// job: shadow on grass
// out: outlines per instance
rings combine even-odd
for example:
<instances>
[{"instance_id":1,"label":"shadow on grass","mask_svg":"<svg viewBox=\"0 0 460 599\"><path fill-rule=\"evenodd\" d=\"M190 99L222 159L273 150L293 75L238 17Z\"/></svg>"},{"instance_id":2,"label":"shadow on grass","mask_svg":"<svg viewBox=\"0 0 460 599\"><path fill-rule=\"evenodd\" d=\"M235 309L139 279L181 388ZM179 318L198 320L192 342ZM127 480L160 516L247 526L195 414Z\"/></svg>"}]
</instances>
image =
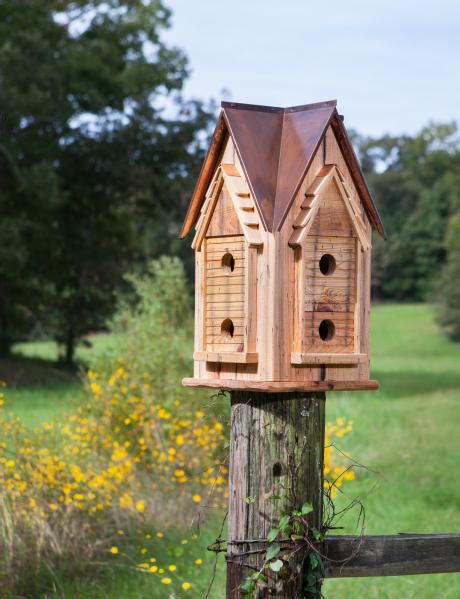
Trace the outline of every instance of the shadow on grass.
<instances>
[{"instance_id":1,"label":"shadow on grass","mask_svg":"<svg viewBox=\"0 0 460 599\"><path fill-rule=\"evenodd\" d=\"M457 390L460 394L460 376L452 371L438 372L381 372L377 371L372 373L372 377L378 380L380 384L380 393L386 397L395 399L404 397L424 395L442 391L450 391Z\"/></svg>"},{"instance_id":2,"label":"shadow on grass","mask_svg":"<svg viewBox=\"0 0 460 599\"><path fill-rule=\"evenodd\" d=\"M60 366L54 362L38 358L31 358L17 355L13 355L7 358L0 359L0 380L6 383L10 387L33 386L43 386L73 383L78 381L79 377L77 369L68 369Z\"/></svg>"}]
</instances>

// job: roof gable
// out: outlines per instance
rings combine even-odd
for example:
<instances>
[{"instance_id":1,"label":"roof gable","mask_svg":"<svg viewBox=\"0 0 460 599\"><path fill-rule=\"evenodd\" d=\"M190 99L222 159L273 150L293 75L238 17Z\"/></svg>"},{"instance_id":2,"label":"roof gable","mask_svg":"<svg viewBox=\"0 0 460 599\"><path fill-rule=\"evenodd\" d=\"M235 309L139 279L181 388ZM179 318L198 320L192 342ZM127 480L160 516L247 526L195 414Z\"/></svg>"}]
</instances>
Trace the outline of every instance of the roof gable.
<instances>
[{"instance_id":1,"label":"roof gable","mask_svg":"<svg viewBox=\"0 0 460 599\"><path fill-rule=\"evenodd\" d=\"M323 194L331 184L335 186L337 194L343 202L351 223L363 249L367 251L370 247L370 240L366 231L366 225L364 224L353 196L347 188L342 174L336 165L326 165L320 169L316 177L308 189L299 211L293 223L293 231L289 240L289 245L294 248L300 247L307 237L314 223L322 203L324 203Z\"/></svg>"},{"instance_id":2,"label":"roof gable","mask_svg":"<svg viewBox=\"0 0 460 599\"><path fill-rule=\"evenodd\" d=\"M199 251L213 219L217 205L223 200L222 192L225 188L225 200L230 202L242 233L250 247L258 247L263 245L263 240L261 234L261 222L246 181L234 164L221 164L217 169L211 182L206 192L206 199L202 206L196 227L196 233L192 243L192 248Z\"/></svg>"},{"instance_id":3,"label":"roof gable","mask_svg":"<svg viewBox=\"0 0 460 599\"><path fill-rule=\"evenodd\" d=\"M348 164L357 189L372 225L385 237L384 229L341 119L337 112L335 101L288 108L279 108L222 102L222 110L186 216L180 236L185 237L199 216L201 206L205 200L205 193L217 167L221 151L227 135L231 135L249 186L266 231L275 231L280 229L293 203L295 195L330 124L335 132L339 146Z\"/></svg>"}]
</instances>

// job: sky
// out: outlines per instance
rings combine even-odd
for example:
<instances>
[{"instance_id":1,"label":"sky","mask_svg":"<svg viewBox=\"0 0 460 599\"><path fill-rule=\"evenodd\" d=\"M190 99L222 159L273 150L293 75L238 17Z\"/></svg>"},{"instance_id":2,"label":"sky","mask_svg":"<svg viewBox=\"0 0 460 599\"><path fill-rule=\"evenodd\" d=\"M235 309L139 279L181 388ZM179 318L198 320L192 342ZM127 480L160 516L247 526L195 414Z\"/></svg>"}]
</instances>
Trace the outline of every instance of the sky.
<instances>
[{"instance_id":1,"label":"sky","mask_svg":"<svg viewBox=\"0 0 460 599\"><path fill-rule=\"evenodd\" d=\"M186 95L200 98L279 106L292 106L337 98L339 112L344 114L346 126L368 135L415 133L430 122L460 121L460 2L456 0L322 0L231 0L163 0L173 13L171 30L166 33L165 39L184 50L189 59L192 72L184 90Z\"/></svg>"}]
</instances>

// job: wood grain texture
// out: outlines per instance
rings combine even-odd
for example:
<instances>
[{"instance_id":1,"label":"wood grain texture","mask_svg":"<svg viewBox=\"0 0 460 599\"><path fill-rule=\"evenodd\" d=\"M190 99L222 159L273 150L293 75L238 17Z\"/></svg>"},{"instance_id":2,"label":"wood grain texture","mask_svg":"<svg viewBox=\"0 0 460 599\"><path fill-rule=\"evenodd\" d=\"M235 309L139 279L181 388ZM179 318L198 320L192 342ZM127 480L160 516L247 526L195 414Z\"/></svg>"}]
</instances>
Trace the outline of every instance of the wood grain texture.
<instances>
[{"instance_id":1,"label":"wood grain texture","mask_svg":"<svg viewBox=\"0 0 460 599\"><path fill-rule=\"evenodd\" d=\"M193 356L195 360L203 360L208 362L223 363L242 363L246 364L253 363L257 363L258 359L258 354L245 352L231 352L225 351L223 352L195 352Z\"/></svg>"},{"instance_id":2,"label":"wood grain texture","mask_svg":"<svg viewBox=\"0 0 460 599\"><path fill-rule=\"evenodd\" d=\"M291 363L296 364L318 364L322 365L327 364L343 365L348 364L359 364L367 360L367 354L354 354L326 353L328 354L320 353L293 353L291 356Z\"/></svg>"},{"instance_id":3,"label":"wood grain texture","mask_svg":"<svg viewBox=\"0 0 460 599\"><path fill-rule=\"evenodd\" d=\"M353 353L355 341L354 334L354 312L317 312L304 312L305 340L305 346L307 353L325 353L325 354L346 352ZM333 323L334 333L330 339L323 340L320 336L320 326L323 321L327 321Z\"/></svg>"},{"instance_id":4,"label":"wood grain texture","mask_svg":"<svg viewBox=\"0 0 460 599\"><path fill-rule=\"evenodd\" d=\"M205 349L209 352L221 352L227 350L231 352L244 352L245 322L245 273L246 269L245 254L245 242L243 234L235 236L207 238L205 242L206 255L206 276L204 301L205 305L204 317L205 339ZM233 337L222 332L222 325L229 318L233 324ZM222 264L222 258L227 254L231 254L234 259L234 271ZM210 258L212 267L208 268ZM201 348L196 348L198 352Z\"/></svg>"},{"instance_id":5,"label":"wood grain texture","mask_svg":"<svg viewBox=\"0 0 460 599\"><path fill-rule=\"evenodd\" d=\"M206 231L206 237L219 237L227 235L239 235L243 234L241 226L228 191L224 185L223 185L216 203Z\"/></svg>"},{"instance_id":6,"label":"wood grain texture","mask_svg":"<svg viewBox=\"0 0 460 599\"><path fill-rule=\"evenodd\" d=\"M340 192L334 179L331 179L329 183L321 193L320 202L317 212L312 225L309 231L309 235L325 235L345 237L357 236L351 219L342 199Z\"/></svg>"},{"instance_id":7,"label":"wood grain texture","mask_svg":"<svg viewBox=\"0 0 460 599\"><path fill-rule=\"evenodd\" d=\"M184 386L210 388L216 388L226 390L245 390L258 392L258 391L271 393L288 392L301 392L336 391L375 390L379 389L379 383L375 380L329 380L269 381L265 381L250 379L245 380L206 378L184 378L182 382Z\"/></svg>"},{"instance_id":8,"label":"wood grain texture","mask_svg":"<svg viewBox=\"0 0 460 599\"><path fill-rule=\"evenodd\" d=\"M460 534L420 534L414 535L403 534L391 536L366 536L362 537L346 536L326 536L323 547L323 553L330 561L326 561L326 578L377 576L391 576L439 573L460 572Z\"/></svg>"},{"instance_id":9,"label":"wood grain texture","mask_svg":"<svg viewBox=\"0 0 460 599\"><path fill-rule=\"evenodd\" d=\"M356 270L357 266L356 249L356 237L340 237L332 238L308 235L304 249L305 284L304 307L305 311L319 311L324 312L331 311L348 312L353 311L356 298ZM323 274L320 269L320 260L324 255L332 256L335 262L334 271L328 275Z\"/></svg>"},{"instance_id":10,"label":"wood grain texture","mask_svg":"<svg viewBox=\"0 0 460 599\"><path fill-rule=\"evenodd\" d=\"M233 392L231 398L230 485L228 524L227 583L227 599L240 599L239 586L246 575L252 572L246 564L258 569L263 562L263 553L242 555L246 552L265 548L268 531L278 522L281 516L301 507L306 502L310 502L314 509L310 516L310 524L319 528L322 518L323 459L325 418L325 394L288 394L270 395L263 393ZM262 595L284 599L299 599L303 596L301 591L303 555L298 554L298 559L292 562L294 581L277 586L273 583L270 591ZM253 503L244 502L247 496L255 498ZM282 498L276 502L270 498L276 494Z\"/></svg>"}]
</instances>

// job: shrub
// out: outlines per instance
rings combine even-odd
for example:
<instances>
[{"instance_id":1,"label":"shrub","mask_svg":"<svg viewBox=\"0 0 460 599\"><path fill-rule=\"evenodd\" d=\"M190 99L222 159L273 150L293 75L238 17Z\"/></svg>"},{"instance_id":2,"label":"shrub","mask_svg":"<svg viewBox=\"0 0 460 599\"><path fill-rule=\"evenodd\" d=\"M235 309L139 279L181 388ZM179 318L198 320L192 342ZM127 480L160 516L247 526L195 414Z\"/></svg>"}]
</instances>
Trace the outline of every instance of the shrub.
<instances>
[{"instance_id":1,"label":"shrub","mask_svg":"<svg viewBox=\"0 0 460 599\"><path fill-rule=\"evenodd\" d=\"M191 364L191 308L183 271L179 261L164 258L152 264L148 277L130 277L135 293L135 302L122 301L113 324L115 338L107 354L99 357L85 378L87 401L64 419L46 423L31 432L0 404L0 583L7 596L36 596L55 588L61 578L93 575L116 559L128 567L159 578L159 582L178 589L191 583L180 579L175 570L166 571L159 558L142 545L140 555L132 556L133 539L144 540L145 529L161 531L189 526L190 518L200 504L225 508L228 490L225 445L228 434L226 419L217 415L229 406L225 400L205 409L200 406L205 396L181 390L180 379ZM328 425L325 455L325 488L332 491L354 475L342 466L331 446L331 440L351 431L351 424L340 419ZM179 546L173 554L179 561L183 548Z\"/></svg>"},{"instance_id":2,"label":"shrub","mask_svg":"<svg viewBox=\"0 0 460 599\"><path fill-rule=\"evenodd\" d=\"M438 286L438 322L444 328L451 339L455 341L460 341L460 231L460 214L456 214L450 221L446 240L447 258L445 265L442 272Z\"/></svg>"}]
</instances>

